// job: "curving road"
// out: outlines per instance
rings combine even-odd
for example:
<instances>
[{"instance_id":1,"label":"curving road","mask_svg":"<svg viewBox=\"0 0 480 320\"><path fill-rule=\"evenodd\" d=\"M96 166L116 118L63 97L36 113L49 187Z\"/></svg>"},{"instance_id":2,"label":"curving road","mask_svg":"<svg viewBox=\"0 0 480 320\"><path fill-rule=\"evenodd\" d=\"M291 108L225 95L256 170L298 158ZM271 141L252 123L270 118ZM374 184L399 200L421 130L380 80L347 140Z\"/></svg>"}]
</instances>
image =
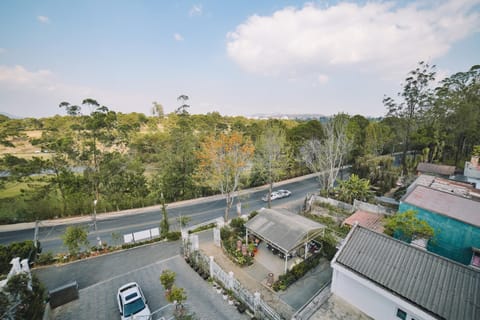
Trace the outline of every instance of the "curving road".
<instances>
[{"instance_id":1,"label":"curving road","mask_svg":"<svg viewBox=\"0 0 480 320\"><path fill-rule=\"evenodd\" d=\"M121 235L151 228L158 227L161 219L161 210L159 206L116 213L97 214L97 224L98 234L103 242L113 243L112 233L116 233ZM183 215L191 218L189 226L224 216L225 200L219 196L214 196L169 204L167 208L171 229L176 228L177 217ZM60 253L66 251L60 238L68 225L83 225L90 228L89 240L92 245L96 243L96 236L93 229L90 217L86 216L71 219L67 219L62 222L56 221L48 221L40 223L38 236L44 252ZM275 189L288 189L293 193L289 198L279 199L272 202L272 207L286 207L293 211L298 211L301 207L307 193L318 191L319 184L317 179L311 175L285 181L275 184ZM8 226L0 226L0 244L7 244L34 238L34 224L27 224L22 227ZM243 214L262 208L267 204L260 199L267 190L266 186L242 191L241 200ZM236 199L230 213L230 217L236 216Z\"/></svg>"}]
</instances>

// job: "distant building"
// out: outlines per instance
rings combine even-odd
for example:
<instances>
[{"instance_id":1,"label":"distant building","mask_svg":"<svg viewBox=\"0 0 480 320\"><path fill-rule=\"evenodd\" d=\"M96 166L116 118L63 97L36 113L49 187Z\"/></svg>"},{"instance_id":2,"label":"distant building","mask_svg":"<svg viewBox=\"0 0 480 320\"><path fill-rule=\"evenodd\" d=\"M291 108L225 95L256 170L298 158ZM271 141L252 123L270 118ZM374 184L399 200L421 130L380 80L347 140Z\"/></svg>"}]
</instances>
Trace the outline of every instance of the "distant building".
<instances>
[{"instance_id":1,"label":"distant building","mask_svg":"<svg viewBox=\"0 0 480 320\"><path fill-rule=\"evenodd\" d=\"M373 319L390 320L396 319L411 320L446 319L456 319L469 320L480 319L480 271L470 267L463 265L382 234L367 229L360 226L355 226L348 235L344 243L331 262L333 270L331 290L334 295L343 299Z\"/></svg>"},{"instance_id":2,"label":"distant building","mask_svg":"<svg viewBox=\"0 0 480 320\"><path fill-rule=\"evenodd\" d=\"M475 254L475 249L480 248L480 204L478 192L470 186L456 182L450 182L445 179L434 178L430 182L425 184L426 180L431 179L427 176L420 176L409 188L405 196L401 199L400 203L399 212L404 212L411 209L418 212L417 217L425 221L435 229L435 236L428 244L428 250L466 265L470 264Z\"/></svg>"},{"instance_id":3,"label":"distant building","mask_svg":"<svg viewBox=\"0 0 480 320\"><path fill-rule=\"evenodd\" d=\"M443 165L422 162L418 164L417 169L417 173L420 174L424 174L424 173L447 177L454 175L455 171L455 166Z\"/></svg>"}]
</instances>

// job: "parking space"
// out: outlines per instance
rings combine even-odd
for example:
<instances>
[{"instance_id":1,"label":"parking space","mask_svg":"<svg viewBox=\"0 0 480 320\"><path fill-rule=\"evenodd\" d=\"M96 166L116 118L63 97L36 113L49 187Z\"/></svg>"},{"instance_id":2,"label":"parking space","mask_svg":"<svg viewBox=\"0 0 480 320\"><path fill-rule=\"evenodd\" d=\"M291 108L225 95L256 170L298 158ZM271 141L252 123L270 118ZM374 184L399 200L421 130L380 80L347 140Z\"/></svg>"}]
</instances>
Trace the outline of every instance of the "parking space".
<instances>
[{"instance_id":1,"label":"parking space","mask_svg":"<svg viewBox=\"0 0 480 320\"><path fill-rule=\"evenodd\" d=\"M53 319L77 319L82 320L99 319L119 319L120 317L116 304L115 296L119 287L128 282L134 281L138 283L143 290L152 311L158 310L168 304L165 298L164 290L159 280L159 276L163 270L168 269L175 271L177 275L176 284L186 290L188 309L195 313L197 319L249 319L245 314L239 314L235 307L231 306L218 295L215 290L186 264L182 257L176 256L111 278L80 290L79 299L53 310ZM156 313L153 319L159 319L164 315L167 319L169 315L164 313ZM167 313L171 313L171 308L168 308Z\"/></svg>"}]
</instances>

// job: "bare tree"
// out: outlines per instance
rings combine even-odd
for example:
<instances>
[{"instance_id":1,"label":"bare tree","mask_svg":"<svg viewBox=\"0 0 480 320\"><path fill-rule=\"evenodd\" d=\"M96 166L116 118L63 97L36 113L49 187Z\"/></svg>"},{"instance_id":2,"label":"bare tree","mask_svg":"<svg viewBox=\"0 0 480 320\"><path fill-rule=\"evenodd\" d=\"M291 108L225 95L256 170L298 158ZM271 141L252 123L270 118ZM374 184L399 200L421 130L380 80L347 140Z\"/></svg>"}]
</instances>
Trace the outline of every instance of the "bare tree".
<instances>
[{"instance_id":1,"label":"bare tree","mask_svg":"<svg viewBox=\"0 0 480 320\"><path fill-rule=\"evenodd\" d=\"M323 189L328 191L333 187L339 171L351 147L351 142L347 135L346 131L348 122L346 118L342 115L337 115L324 126L325 138L321 140L314 138L306 141L300 150L300 154L303 161L311 171L318 174L318 177Z\"/></svg>"},{"instance_id":2,"label":"bare tree","mask_svg":"<svg viewBox=\"0 0 480 320\"><path fill-rule=\"evenodd\" d=\"M277 181L281 173L284 169L286 165L286 152L287 144L285 131L281 128L277 126L269 125L264 132L259 138L256 143L255 159L258 165L263 169L264 169L267 176L267 181L269 185L268 202L268 207L271 208L271 195L274 182Z\"/></svg>"}]
</instances>

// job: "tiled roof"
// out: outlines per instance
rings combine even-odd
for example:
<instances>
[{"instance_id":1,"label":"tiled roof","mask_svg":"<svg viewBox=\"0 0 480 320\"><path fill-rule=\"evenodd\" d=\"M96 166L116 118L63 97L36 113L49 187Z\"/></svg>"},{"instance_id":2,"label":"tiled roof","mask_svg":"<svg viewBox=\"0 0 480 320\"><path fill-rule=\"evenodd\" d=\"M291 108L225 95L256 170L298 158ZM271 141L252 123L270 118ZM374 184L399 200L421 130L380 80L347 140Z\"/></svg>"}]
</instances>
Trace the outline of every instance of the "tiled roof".
<instances>
[{"instance_id":1,"label":"tiled roof","mask_svg":"<svg viewBox=\"0 0 480 320\"><path fill-rule=\"evenodd\" d=\"M357 226L350 233L348 239L337 256L336 262L379 286L404 299L436 317L447 319L480 319L480 272L468 267L426 251L411 246L405 243L385 235Z\"/></svg>"},{"instance_id":2,"label":"tiled roof","mask_svg":"<svg viewBox=\"0 0 480 320\"><path fill-rule=\"evenodd\" d=\"M289 252L298 246L307 238L312 239L312 236L324 228L324 226L314 221L284 209L264 209L266 208L260 210L258 214L252 219L245 223L245 227L250 231L255 233L265 240L269 241L283 251Z\"/></svg>"},{"instance_id":3,"label":"tiled roof","mask_svg":"<svg viewBox=\"0 0 480 320\"><path fill-rule=\"evenodd\" d=\"M361 226L377 232L383 232L384 229L382 221L384 217L383 215L359 210L356 211L356 212L342 222L347 225L352 226L357 222Z\"/></svg>"},{"instance_id":4,"label":"tiled roof","mask_svg":"<svg viewBox=\"0 0 480 320\"><path fill-rule=\"evenodd\" d=\"M419 163L417 167L417 171L430 173L442 175L447 176L453 175L455 171L455 166L441 165L429 163L421 162L423 163Z\"/></svg>"},{"instance_id":5,"label":"tiled roof","mask_svg":"<svg viewBox=\"0 0 480 320\"><path fill-rule=\"evenodd\" d=\"M405 203L439 214L479 227L480 227L480 202L472 200L459 196L445 192L440 191L419 185L417 185L403 198L401 202Z\"/></svg>"}]
</instances>

